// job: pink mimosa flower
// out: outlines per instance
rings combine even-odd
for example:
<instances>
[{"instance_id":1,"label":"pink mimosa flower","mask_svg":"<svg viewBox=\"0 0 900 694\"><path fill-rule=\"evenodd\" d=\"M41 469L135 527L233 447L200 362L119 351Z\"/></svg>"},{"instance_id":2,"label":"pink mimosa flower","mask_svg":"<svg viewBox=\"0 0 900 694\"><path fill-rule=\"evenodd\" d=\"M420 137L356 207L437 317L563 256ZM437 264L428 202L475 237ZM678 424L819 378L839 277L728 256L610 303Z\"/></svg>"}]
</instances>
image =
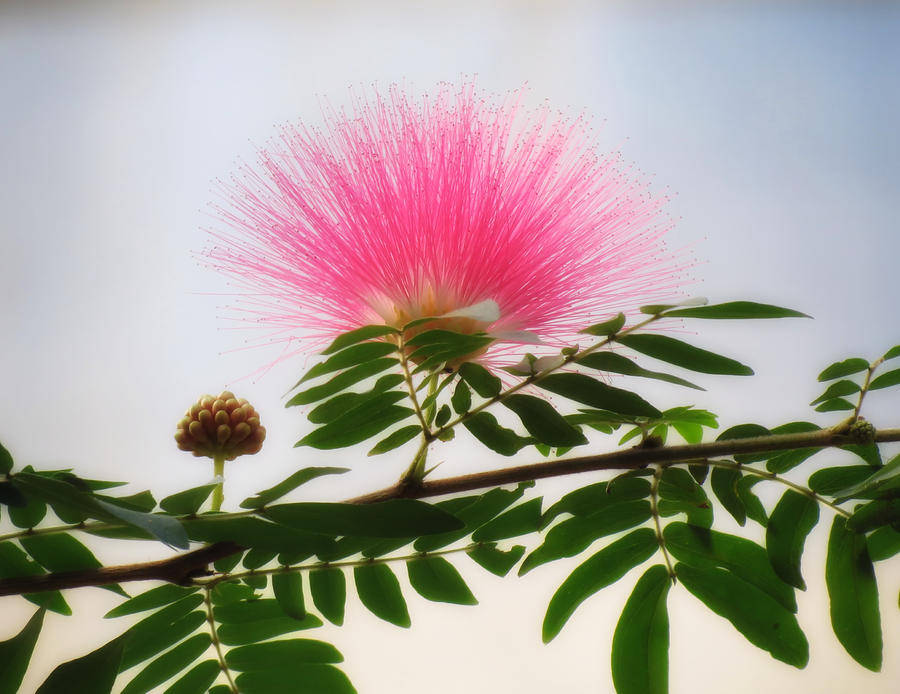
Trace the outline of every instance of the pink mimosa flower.
<instances>
[{"instance_id":1,"label":"pink mimosa flower","mask_svg":"<svg viewBox=\"0 0 900 694\"><path fill-rule=\"evenodd\" d=\"M324 338L376 321L399 325L416 317L439 315L479 303L499 309L499 315L454 320L454 329L487 331L513 343L527 330L551 345L572 344L579 328L671 294L679 283L679 264L665 254L662 238L672 222L660 209L664 201L650 195L647 184L627 168L618 153L597 154L585 119L554 115L546 108L526 114L519 90L500 102L489 100L470 83L457 87L445 85L415 101L395 86L370 98L356 98L350 111L326 109L324 131L297 124L281 128L279 137L260 150L258 166L243 166L224 187L227 203L216 208L228 231L212 231L217 241L207 252L211 264L231 277L241 289L243 318L267 328L276 340L293 341L303 334Z\"/></svg>"}]
</instances>

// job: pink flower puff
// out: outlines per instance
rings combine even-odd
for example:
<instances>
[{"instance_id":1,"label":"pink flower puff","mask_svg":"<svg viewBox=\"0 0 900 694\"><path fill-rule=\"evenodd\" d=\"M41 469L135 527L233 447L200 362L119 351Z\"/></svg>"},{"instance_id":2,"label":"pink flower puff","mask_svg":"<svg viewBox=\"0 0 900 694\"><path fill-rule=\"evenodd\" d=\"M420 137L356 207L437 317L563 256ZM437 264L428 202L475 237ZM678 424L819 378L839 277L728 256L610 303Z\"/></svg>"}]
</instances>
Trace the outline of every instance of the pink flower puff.
<instances>
[{"instance_id":1,"label":"pink flower puff","mask_svg":"<svg viewBox=\"0 0 900 694\"><path fill-rule=\"evenodd\" d=\"M286 342L283 357L298 352L300 335L323 339L362 325L385 322L397 326L417 317L440 315L478 304L468 320L452 320L454 330L485 330L498 337L498 345L539 340L555 347L576 342L576 331L612 315L670 295L681 282L682 265L666 253L662 238L673 224L661 208L666 199L651 196L646 182L623 164L620 153L597 154L586 118L552 113L547 106L526 112L521 89L494 100L468 82L458 86L445 84L415 100L397 86L371 96L354 96L350 110L324 108L324 130L300 124L281 126L279 135L260 150L257 166L243 164L228 182L221 182L224 202L213 206L221 223L204 256L240 288L235 318L264 327L268 342Z\"/></svg>"}]
</instances>

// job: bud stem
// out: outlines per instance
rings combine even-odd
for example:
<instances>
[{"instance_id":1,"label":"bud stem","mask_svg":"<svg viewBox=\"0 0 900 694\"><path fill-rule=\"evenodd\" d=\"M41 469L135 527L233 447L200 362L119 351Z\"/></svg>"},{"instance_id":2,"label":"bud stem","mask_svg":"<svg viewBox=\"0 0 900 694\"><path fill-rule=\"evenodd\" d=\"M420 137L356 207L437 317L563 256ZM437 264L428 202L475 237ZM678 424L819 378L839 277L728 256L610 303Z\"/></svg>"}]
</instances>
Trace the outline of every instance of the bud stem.
<instances>
[{"instance_id":1,"label":"bud stem","mask_svg":"<svg viewBox=\"0 0 900 694\"><path fill-rule=\"evenodd\" d=\"M215 478L223 480L217 483L213 491L211 511L220 511L224 496L223 490L224 482L224 472L225 458L223 454L218 454L214 456L214 474Z\"/></svg>"}]
</instances>

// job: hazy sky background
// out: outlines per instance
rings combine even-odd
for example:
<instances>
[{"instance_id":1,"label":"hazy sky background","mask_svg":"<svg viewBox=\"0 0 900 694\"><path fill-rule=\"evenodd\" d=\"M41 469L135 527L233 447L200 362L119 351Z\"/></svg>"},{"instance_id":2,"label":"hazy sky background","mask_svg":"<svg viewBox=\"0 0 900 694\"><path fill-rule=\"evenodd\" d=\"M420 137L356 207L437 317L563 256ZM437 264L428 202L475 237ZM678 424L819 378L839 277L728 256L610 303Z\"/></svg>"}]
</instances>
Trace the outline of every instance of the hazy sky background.
<instances>
[{"instance_id":1,"label":"hazy sky background","mask_svg":"<svg viewBox=\"0 0 900 694\"><path fill-rule=\"evenodd\" d=\"M227 289L222 278L200 267L191 253L202 249L212 179L226 175L285 121L319 122L317 94L345 104L348 85L405 81L418 90L474 73L483 89L502 92L528 82L529 100L595 116L603 148L620 149L674 199L668 209L679 219L668 243L696 255L694 292L716 300L751 299L782 303L814 315L816 320L703 326L697 342L750 363L759 375L751 379L702 378L710 392L696 395L641 384L643 393L661 404L695 404L721 413L724 426L752 420L770 426L797 418L832 424L837 417L813 414L807 403L821 392L814 376L834 359L857 355L873 358L899 342L897 205L900 198L900 41L897 3L741 3L455 2L148 3L0 4L0 202L4 215L0 248L0 437L21 464L74 467L82 475L133 480L133 491L151 487L158 497L210 480L211 468L177 451L171 436L182 411L201 394L229 386L259 409L270 436L261 455L240 461L228 472L227 506L307 465L350 463L353 474L312 484L296 498L340 499L390 483L405 466L408 449L391 459L365 459L366 446L330 455L290 447L307 428L299 412L282 409L282 395L306 364L302 358L279 366L261 381L237 380L274 357L271 352L233 351L245 339L218 319ZM407 591L414 627L408 632L377 621L350 596L345 627L308 634L333 641L346 655L346 670L361 692L610 692L609 645L619 611L640 571L586 603L550 647L540 645L540 624L547 602L575 562L547 565L522 578L495 579L464 558L457 562L481 603L476 609L432 604ZM879 567L886 651L884 673L875 676L853 663L830 633L822 574L825 539L832 515L823 509L819 528L809 540L799 618L811 640L811 662L803 672L775 662L679 588L670 594L672 693L895 692L900 676L900 617L897 613L898 562ZM87 589L69 595L77 618L48 617L35 661L46 670L109 639L124 627L98 618L117 601L106 591ZM503 463L462 442L439 453L445 475ZM869 413L876 426L897 426L898 396L884 391L872 394ZM31 613L23 601L3 600L0 639L17 631ZM126 551L98 544L98 556L109 562L139 560L162 547L136 543ZM539 485L548 499L583 479ZM812 460L822 467L842 456L824 452ZM32 692L44 675L38 671L22 690Z\"/></svg>"}]
</instances>

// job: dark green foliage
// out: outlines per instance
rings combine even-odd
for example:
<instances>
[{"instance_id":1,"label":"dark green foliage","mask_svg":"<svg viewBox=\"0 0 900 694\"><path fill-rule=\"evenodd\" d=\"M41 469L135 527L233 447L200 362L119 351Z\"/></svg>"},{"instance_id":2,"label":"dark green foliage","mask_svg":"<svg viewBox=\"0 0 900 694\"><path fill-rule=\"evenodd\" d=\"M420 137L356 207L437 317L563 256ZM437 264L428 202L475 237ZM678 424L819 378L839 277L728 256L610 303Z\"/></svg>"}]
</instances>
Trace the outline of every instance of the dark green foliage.
<instances>
[{"instance_id":1,"label":"dark green foliage","mask_svg":"<svg viewBox=\"0 0 900 694\"><path fill-rule=\"evenodd\" d=\"M848 653L863 666L874 671L880 670L882 662L882 640L877 587L873 567L868 552L865 536L849 530L844 518L836 515L830 532L826 562L826 584L830 600L831 620L835 635Z\"/></svg>"},{"instance_id":2,"label":"dark green foliage","mask_svg":"<svg viewBox=\"0 0 900 694\"><path fill-rule=\"evenodd\" d=\"M0 442L0 474L6 474L10 472L14 464L13 458L7 449Z\"/></svg>"},{"instance_id":3,"label":"dark green foliage","mask_svg":"<svg viewBox=\"0 0 900 694\"><path fill-rule=\"evenodd\" d=\"M257 619L244 622L223 624L217 631L221 642L229 646L246 645L296 631L316 628L322 625L321 620L313 615L309 614L302 620L298 620L282 615L283 616Z\"/></svg>"},{"instance_id":4,"label":"dark green foliage","mask_svg":"<svg viewBox=\"0 0 900 694\"><path fill-rule=\"evenodd\" d=\"M743 504L748 518L765 527L768 522L768 515L761 501L752 490L753 486L762 481L761 477L750 475L745 475L737 484L737 490L738 496Z\"/></svg>"},{"instance_id":5,"label":"dark green foliage","mask_svg":"<svg viewBox=\"0 0 900 694\"><path fill-rule=\"evenodd\" d=\"M411 499L395 499L388 501L365 505L311 502L271 506L266 509L265 514L277 522L304 531L329 535L341 535L394 538L415 537L453 531L463 527L463 522L435 505Z\"/></svg>"},{"instance_id":6,"label":"dark green foliage","mask_svg":"<svg viewBox=\"0 0 900 694\"><path fill-rule=\"evenodd\" d=\"M40 634L45 611L39 608L34 614L22 630L15 636L0 643L0 694L16 694L29 664L34 647Z\"/></svg>"},{"instance_id":7,"label":"dark green foliage","mask_svg":"<svg viewBox=\"0 0 900 694\"><path fill-rule=\"evenodd\" d=\"M298 572L285 572L272 575L272 584L275 597L280 607L287 616L300 620L306 616L304 600L302 574Z\"/></svg>"},{"instance_id":8,"label":"dark green foliage","mask_svg":"<svg viewBox=\"0 0 900 694\"><path fill-rule=\"evenodd\" d=\"M738 578L756 587L791 612L797 612L797 604L793 588L782 580L772 569L765 549L747 539L683 523L675 522L666 526L663 533L667 549L679 561L698 568L708 568L717 567L725 569Z\"/></svg>"},{"instance_id":9,"label":"dark green foliage","mask_svg":"<svg viewBox=\"0 0 900 694\"><path fill-rule=\"evenodd\" d=\"M900 369L896 369L880 375L873 379L870 383L868 389L873 390L894 386L900 384Z\"/></svg>"},{"instance_id":10,"label":"dark green foliage","mask_svg":"<svg viewBox=\"0 0 900 694\"><path fill-rule=\"evenodd\" d=\"M235 680L241 694L272 694L283 689L285 682L291 682L291 694L356 694L356 691L344 673L331 665L315 663L297 663L287 668L269 671L254 671L242 673Z\"/></svg>"},{"instance_id":11,"label":"dark green foliage","mask_svg":"<svg viewBox=\"0 0 900 694\"><path fill-rule=\"evenodd\" d=\"M580 331L581 333L599 336L608 336L615 335L624 325L626 321L626 317L623 313L619 313L612 318L600 323L592 325Z\"/></svg>"},{"instance_id":12,"label":"dark green foliage","mask_svg":"<svg viewBox=\"0 0 900 694\"><path fill-rule=\"evenodd\" d=\"M766 530L766 547L771 565L779 577L786 582L802 590L807 588L800 571L801 558L806 538L818 521L819 511L816 500L788 489L782 497L771 514Z\"/></svg>"},{"instance_id":13,"label":"dark green foliage","mask_svg":"<svg viewBox=\"0 0 900 694\"><path fill-rule=\"evenodd\" d=\"M765 592L727 571L716 568L697 568L679 562L674 569L681 584L717 614L729 620L733 625L748 641L767 651L775 658L790 665L801 668L807 664L809 656L808 643L793 613Z\"/></svg>"},{"instance_id":14,"label":"dark green foliage","mask_svg":"<svg viewBox=\"0 0 900 694\"><path fill-rule=\"evenodd\" d=\"M208 648L210 644L210 636L204 633L193 636L151 662L132 679L126 687L122 690L122 694L145 694L158 685L186 669L200 657Z\"/></svg>"},{"instance_id":15,"label":"dark green foliage","mask_svg":"<svg viewBox=\"0 0 900 694\"><path fill-rule=\"evenodd\" d=\"M424 556L407 562L408 576L413 589L423 597L431 601L444 602L465 605L474 605L478 602L454 566L441 556Z\"/></svg>"},{"instance_id":16,"label":"dark green foliage","mask_svg":"<svg viewBox=\"0 0 900 694\"><path fill-rule=\"evenodd\" d=\"M658 487L658 491L660 499L658 506L659 513L664 516L669 516L684 512L689 521L695 525L708 527L712 524L713 516L711 505L705 492L696 482L689 472L681 468L669 467L663 471Z\"/></svg>"},{"instance_id":17,"label":"dark green foliage","mask_svg":"<svg viewBox=\"0 0 900 694\"><path fill-rule=\"evenodd\" d=\"M848 380L841 380L831 384L818 398L810 402L810 405L814 405L852 394L860 391L860 386L855 382Z\"/></svg>"},{"instance_id":18,"label":"dark green foliage","mask_svg":"<svg viewBox=\"0 0 900 694\"><path fill-rule=\"evenodd\" d=\"M573 446L585 444L587 440L581 432L566 421L548 401L529 395L514 394L506 398L503 403L506 407L515 412L528 432L538 441L551 446Z\"/></svg>"},{"instance_id":19,"label":"dark green foliage","mask_svg":"<svg viewBox=\"0 0 900 694\"><path fill-rule=\"evenodd\" d=\"M533 439L520 436L510 429L500 425L492 414L482 411L466 419L463 423L467 430L482 443L492 450L503 455L512 456L524 447L533 443Z\"/></svg>"},{"instance_id":20,"label":"dark green foliage","mask_svg":"<svg viewBox=\"0 0 900 694\"><path fill-rule=\"evenodd\" d=\"M548 508L543 515L540 527L545 527L562 513L568 513L575 516L582 516L589 515L613 504L647 498L650 494L651 488L650 482L645 479L624 476L615 479L609 483L605 482L596 483L570 492Z\"/></svg>"},{"instance_id":21,"label":"dark green foliage","mask_svg":"<svg viewBox=\"0 0 900 694\"><path fill-rule=\"evenodd\" d=\"M645 500L623 502L612 505L584 517L575 517L559 523L546 533L543 543L526 557L519 570L520 576L539 565L562 558L575 556L583 551L597 539L638 526L651 518L651 504Z\"/></svg>"},{"instance_id":22,"label":"dark green foliage","mask_svg":"<svg viewBox=\"0 0 900 694\"><path fill-rule=\"evenodd\" d=\"M745 525L747 516L745 507L737 492L738 484L742 477L739 470L732 468L714 467L711 474L711 486L715 495L724 508L728 511L741 526Z\"/></svg>"},{"instance_id":23,"label":"dark green foliage","mask_svg":"<svg viewBox=\"0 0 900 694\"><path fill-rule=\"evenodd\" d=\"M453 394L451 397L451 403L454 410L459 414L465 414L471 407L471 393L469 388L463 381L459 381L456 386Z\"/></svg>"},{"instance_id":24,"label":"dark green foliage","mask_svg":"<svg viewBox=\"0 0 900 694\"><path fill-rule=\"evenodd\" d=\"M193 593L197 592L198 588L185 588L170 584L165 584L149 590L126 601L108 612L104 617L109 618L118 617L152 609L173 603Z\"/></svg>"},{"instance_id":25,"label":"dark green foliage","mask_svg":"<svg viewBox=\"0 0 900 694\"><path fill-rule=\"evenodd\" d=\"M314 604L324 617L334 624L340 626L343 622L346 598L346 580L342 570L338 568L325 568L311 571L309 575L310 589Z\"/></svg>"},{"instance_id":26,"label":"dark green foliage","mask_svg":"<svg viewBox=\"0 0 900 694\"><path fill-rule=\"evenodd\" d=\"M216 485L214 484L208 484L183 491L166 497L160 501L160 507L167 512L176 515L188 515L196 513L202 506L212 492Z\"/></svg>"},{"instance_id":27,"label":"dark green foliage","mask_svg":"<svg viewBox=\"0 0 900 694\"><path fill-rule=\"evenodd\" d=\"M872 561L881 561L893 557L900 552L900 531L890 527L882 527L870 534L867 539L867 544L869 555Z\"/></svg>"},{"instance_id":28,"label":"dark green foliage","mask_svg":"<svg viewBox=\"0 0 900 694\"><path fill-rule=\"evenodd\" d=\"M864 371L869 368L869 364L865 359L859 358L849 358L832 364L820 373L817 380L821 382L832 380Z\"/></svg>"},{"instance_id":29,"label":"dark green foliage","mask_svg":"<svg viewBox=\"0 0 900 694\"><path fill-rule=\"evenodd\" d=\"M535 384L541 388L579 403L593 407L625 415L655 418L661 416L661 412L638 395L632 392L607 385L584 374L572 373L555 373L541 379Z\"/></svg>"},{"instance_id":30,"label":"dark green foliage","mask_svg":"<svg viewBox=\"0 0 900 694\"><path fill-rule=\"evenodd\" d=\"M735 301L718 304L685 308L678 308L666 311L664 315L674 317L686 317L708 319L771 319L791 317L799 317L810 318L809 315L793 310L772 305L745 301Z\"/></svg>"},{"instance_id":31,"label":"dark green foliage","mask_svg":"<svg viewBox=\"0 0 900 694\"><path fill-rule=\"evenodd\" d=\"M511 569L524 555L525 547L521 545L517 545L506 551L501 550L490 544L483 544L475 547L467 552L468 556L482 567L495 575L502 577L506 576Z\"/></svg>"},{"instance_id":32,"label":"dark green foliage","mask_svg":"<svg viewBox=\"0 0 900 694\"><path fill-rule=\"evenodd\" d=\"M378 617L397 626L408 628L411 624L407 606L402 594L398 580L392 570L385 564L372 563L359 566L354 568L354 577L358 595L363 605Z\"/></svg>"},{"instance_id":33,"label":"dark green foliage","mask_svg":"<svg viewBox=\"0 0 900 694\"><path fill-rule=\"evenodd\" d=\"M364 342L348 347L335 354L325 361L315 365L301 378L297 385L311 379L336 371L363 364L388 355L397 351L397 346L387 342Z\"/></svg>"},{"instance_id":34,"label":"dark green foliage","mask_svg":"<svg viewBox=\"0 0 900 694\"><path fill-rule=\"evenodd\" d=\"M391 367L398 367L399 363L395 358L380 358L366 363L360 364L340 373L321 385L315 386L296 394L286 403L286 407L309 404L329 397L336 394L365 379L382 372ZM402 382L402 376L397 375L400 380L396 383Z\"/></svg>"},{"instance_id":35,"label":"dark green foliage","mask_svg":"<svg viewBox=\"0 0 900 694\"><path fill-rule=\"evenodd\" d=\"M348 472L350 468L336 467L309 467L297 471L281 482L244 500L240 504L241 508L250 509L260 508L282 497L305 483L324 475L341 474Z\"/></svg>"},{"instance_id":36,"label":"dark green foliage","mask_svg":"<svg viewBox=\"0 0 900 694\"><path fill-rule=\"evenodd\" d=\"M611 666L613 681L618 694L668 694L668 663L669 629L666 599L671 582L665 566L657 565L647 570L636 584L623 610L616 627L612 643Z\"/></svg>"},{"instance_id":37,"label":"dark green foliage","mask_svg":"<svg viewBox=\"0 0 900 694\"><path fill-rule=\"evenodd\" d=\"M310 639L288 639L248 645L230 649L224 658L229 668L239 671L259 671L289 667L297 663L337 663L343 661L343 657L334 646L326 642Z\"/></svg>"},{"instance_id":38,"label":"dark green foliage","mask_svg":"<svg viewBox=\"0 0 900 694\"><path fill-rule=\"evenodd\" d=\"M542 635L543 640L546 644L556 636L580 604L598 591L622 578L627 572L653 555L658 549L658 543L654 531L644 528L632 532L602 549L576 568L557 590L550 602L543 622Z\"/></svg>"},{"instance_id":39,"label":"dark green foliage","mask_svg":"<svg viewBox=\"0 0 900 694\"><path fill-rule=\"evenodd\" d=\"M10 541L0 542L0 579L39 575L45 572L36 562L30 560L22 550ZM27 594L23 596L32 603L57 613L67 615L72 615L71 609L59 591L47 591L37 593Z\"/></svg>"},{"instance_id":40,"label":"dark green foliage","mask_svg":"<svg viewBox=\"0 0 900 694\"><path fill-rule=\"evenodd\" d=\"M295 444L295 446L308 446L320 449L334 449L350 446L363 441L384 431L389 427L415 414L414 409L394 404L402 395L395 392L380 393L363 403L347 411L332 421L314 430Z\"/></svg>"},{"instance_id":41,"label":"dark green foliage","mask_svg":"<svg viewBox=\"0 0 900 694\"><path fill-rule=\"evenodd\" d=\"M125 640L124 635L86 655L57 666L38 689L36 694L96 694L110 692L117 676L122 659Z\"/></svg>"},{"instance_id":42,"label":"dark green foliage","mask_svg":"<svg viewBox=\"0 0 900 694\"><path fill-rule=\"evenodd\" d=\"M631 360L617 353L609 351L595 352L578 359L578 363L583 366L601 371L658 380L699 390L706 390L701 387L674 375L644 369Z\"/></svg>"},{"instance_id":43,"label":"dark green foliage","mask_svg":"<svg viewBox=\"0 0 900 694\"><path fill-rule=\"evenodd\" d=\"M322 353L324 355L329 355L363 341L398 333L399 331L387 325L368 325L343 334L337 337Z\"/></svg>"},{"instance_id":44,"label":"dark green foliage","mask_svg":"<svg viewBox=\"0 0 900 694\"><path fill-rule=\"evenodd\" d=\"M753 375L753 369L732 359L693 346L665 335L651 334L632 334L618 337L617 341L634 350L649 356L696 372L727 375Z\"/></svg>"},{"instance_id":45,"label":"dark green foliage","mask_svg":"<svg viewBox=\"0 0 900 694\"><path fill-rule=\"evenodd\" d=\"M473 362L466 362L461 365L458 371L460 376L476 393L483 398L493 398L499 394L502 386L500 379L481 365Z\"/></svg>"},{"instance_id":46,"label":"dark green foliage","mask_svg":"<svg viewBox=\"0 0 900 694\"><path fill-rule=\"evenodd\" d=\"M163 692L163 694L204 694L215 680L221 671L218 661L210 659L198 663L179 679Z\"/></svg>"},{"instance_id":47,"label":"dark green foliage","mask_svg":"<svg viewBox=\"0 0 900 694\"><path fill-rule=\"evenodd\" d=\"M535 498L528 501L500 515L484 524L472 534L472 540L476 542L488 542L520 536L538 531L541 520L541 498Z\"/></svg>"},{"instance_id":48,"label":"dark green foliage","mask_svg":"<svg viewBox=\"0 0 900 694\"><path fill-rule=\"evenodd\" d=\"M369 456L378 455L396 449L419 435L422 431L422 427L416 424L403 427L393 432L376 444L368 453Z\"/></svg>"}]
</instances>

